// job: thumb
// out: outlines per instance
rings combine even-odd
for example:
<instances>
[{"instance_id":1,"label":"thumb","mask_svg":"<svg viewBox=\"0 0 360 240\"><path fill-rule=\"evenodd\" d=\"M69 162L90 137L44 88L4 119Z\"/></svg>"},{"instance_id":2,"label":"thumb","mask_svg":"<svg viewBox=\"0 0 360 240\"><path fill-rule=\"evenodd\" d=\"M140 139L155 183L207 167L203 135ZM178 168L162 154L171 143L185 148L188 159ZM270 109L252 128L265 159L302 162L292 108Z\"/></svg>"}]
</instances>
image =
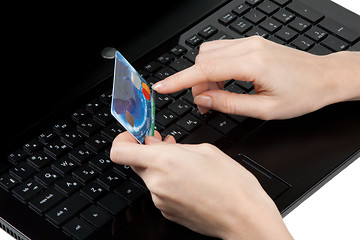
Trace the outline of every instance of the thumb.
<instances>
[{"instance_id":1,"label":"thumb","mask_svg":"<svg viewBox=\"0 0 360 240\"><path fill-rule=\"evenodd\" d=\"M199 106L209 108L228 114L232 114L245 116L267 120L272 119L271 112L272 114L270 106L273 101L269 96L261 95L257 94L253 95L245 94L239 94L230 92L223 90L212 90L210 91L204 92L194 98L194 103Z\"/></svg>"}]
</instances>

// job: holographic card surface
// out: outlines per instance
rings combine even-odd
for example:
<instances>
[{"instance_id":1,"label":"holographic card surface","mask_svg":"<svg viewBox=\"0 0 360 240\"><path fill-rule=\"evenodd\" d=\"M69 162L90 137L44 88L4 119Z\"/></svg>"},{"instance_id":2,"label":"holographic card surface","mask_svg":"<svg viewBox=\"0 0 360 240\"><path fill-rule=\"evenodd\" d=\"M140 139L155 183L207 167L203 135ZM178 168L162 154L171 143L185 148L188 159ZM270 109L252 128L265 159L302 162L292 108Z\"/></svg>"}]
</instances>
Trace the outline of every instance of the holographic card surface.
<instances>
[{"instance_id":1,"label":"holographic card surface","mask_svg":"<svg viewBox=\"0 0 360 240\"><path fill-rule=\"evenodd\" d=\"M111 110L111 113L120 124L135 137L139 143L143 144L145 140L146 135L154 136L155 106L153 96L153 92L150 87L141 76L119 52L116 52L115 61L113 86Z\"/></svg>"}]
</instances>

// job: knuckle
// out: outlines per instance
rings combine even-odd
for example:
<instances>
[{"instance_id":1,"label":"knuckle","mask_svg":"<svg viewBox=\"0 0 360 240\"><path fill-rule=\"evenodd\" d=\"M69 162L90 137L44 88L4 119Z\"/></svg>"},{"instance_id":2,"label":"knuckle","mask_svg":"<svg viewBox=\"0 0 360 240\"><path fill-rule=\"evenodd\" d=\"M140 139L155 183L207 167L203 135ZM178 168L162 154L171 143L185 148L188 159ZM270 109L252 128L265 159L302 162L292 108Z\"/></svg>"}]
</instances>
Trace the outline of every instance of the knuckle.
<instances>
[{"instance_id":1,"label":"knuckle","mask_svg":"<svg viewBox=\"0 0 360 240\"><path fill-rule=\"evenodd\" d=\"M217 150L217 149L214 145L207 143L201 143L199 146L199 147L201 151L201 152L206 153L212 152Z\"/></svg>"},{"instance_id":2,"label":"knuckle","mask_svg":"<svg viewBox=\"0 0 360 240\"><path fill-rule=\"evenodd\" d=\"M266 43L267 43L265 39L263 37L255 35L256 36L252 36L249 38L251 41L251 45L256 49L262 49L266 47Z\"/></svg>"},{"instance_id":3,"label":"knuckle","mask_svg":"<svg viewBox=\"0 0 360 240\"><path fill-rule=\"evenodd\" d=\"M199 73L203 75L204 76L206 80L208 80L210 75L214 72L216 71L217 65L215 61L210 59L211 60L206 60L199 62L198 63L194 65Z\"/></svg>"},{"instance_id":4,"label":"knuckle","mask_svg":"<svg viewBox=\"0 0 360 240\"><path fill-rule=\"evenodd\" d=\"M222 105L220 110L227 114L236 114L237 106L237 102L233 100L233 95L237 94L235 93L226 92L224 96Z\"/></svg>"},{"instance_id":5,"label":"knuckle","mask_svg":"<svg viewBox=\"0 0 360 240\"><path fill-rule=\"evenodd\" d=\"M215 42L217 41L207 41L209 42L205 42L200 45L199 49L199 53L202 53L206 51L212 46L217 43Z\"/></svg>"}]
</instances>

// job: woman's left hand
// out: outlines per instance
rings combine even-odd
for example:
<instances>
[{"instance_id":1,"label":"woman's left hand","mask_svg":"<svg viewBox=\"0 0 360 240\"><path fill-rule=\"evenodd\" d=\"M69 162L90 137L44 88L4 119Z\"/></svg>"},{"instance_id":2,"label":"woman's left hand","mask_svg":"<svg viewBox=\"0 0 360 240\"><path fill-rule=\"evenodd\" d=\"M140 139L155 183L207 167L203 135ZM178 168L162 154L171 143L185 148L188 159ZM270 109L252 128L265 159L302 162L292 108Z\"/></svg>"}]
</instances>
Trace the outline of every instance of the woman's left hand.
<instances>
[{"instance_id":1,"label":"woman's left hand","mask_svg":"<svg viewBox=\"0 0 360 240\"><path fill-rule=\"evenodd\" d=\"M114 140L111 152L111 158L115 163L132 166L135 172L143 179L151 193L152 198L155 205L167 219L174 221L200 233L225 239L261 239L257 237L272 233L276 225L286 236L290 236L275 205L271 199L265 192L255 177L238 163L212 145L208 144L190 145L176 144L174 139L171 135L162 142L160 134L156 132L154 137L146 136L145 145L141 145L126 131L121 134ZM277 239L288 239L277 235Z\"/></svg>"}]
</instances>

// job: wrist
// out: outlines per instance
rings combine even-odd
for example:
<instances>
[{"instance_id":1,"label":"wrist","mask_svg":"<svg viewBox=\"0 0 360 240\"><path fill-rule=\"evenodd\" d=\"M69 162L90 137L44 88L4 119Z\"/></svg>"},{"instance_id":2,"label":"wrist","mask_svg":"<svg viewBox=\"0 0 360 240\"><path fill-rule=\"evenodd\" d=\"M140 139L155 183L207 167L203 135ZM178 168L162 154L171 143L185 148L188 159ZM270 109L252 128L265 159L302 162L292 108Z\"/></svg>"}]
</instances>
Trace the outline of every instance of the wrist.
<instances>
[{"instance_id":1,"label":"wrist","mask_svg":"<svg viewBox=\"0 0 360 240\"><path fill-rule=\"evenodd\" d=\"M332 54L325 57L328 64L326 74L325 74L327 79L324 79L325 86L329 91L329 104L338 102L356 100L360 100L360 70L358 66L360 65L360 52L340 52L338 53Z\"/></svg>"},{"instance_id":2,"label":"wrist","mask_svg":"<svg viewBox=\"0 0 360 240\"><path fill-rule=\"evenodd\" d=\"M272 200L267 196L263 196L269 199L263 199L259 202L255 201L246 208L246 212L241 212L245 207L241 207L239 212L235 210L229 219L229 225L228 230L225 235L223 239L226 240L237 240L241 239L252 240L294 240L286 227L278 210L276 206Z\"/></svg>"}]
</instances>

